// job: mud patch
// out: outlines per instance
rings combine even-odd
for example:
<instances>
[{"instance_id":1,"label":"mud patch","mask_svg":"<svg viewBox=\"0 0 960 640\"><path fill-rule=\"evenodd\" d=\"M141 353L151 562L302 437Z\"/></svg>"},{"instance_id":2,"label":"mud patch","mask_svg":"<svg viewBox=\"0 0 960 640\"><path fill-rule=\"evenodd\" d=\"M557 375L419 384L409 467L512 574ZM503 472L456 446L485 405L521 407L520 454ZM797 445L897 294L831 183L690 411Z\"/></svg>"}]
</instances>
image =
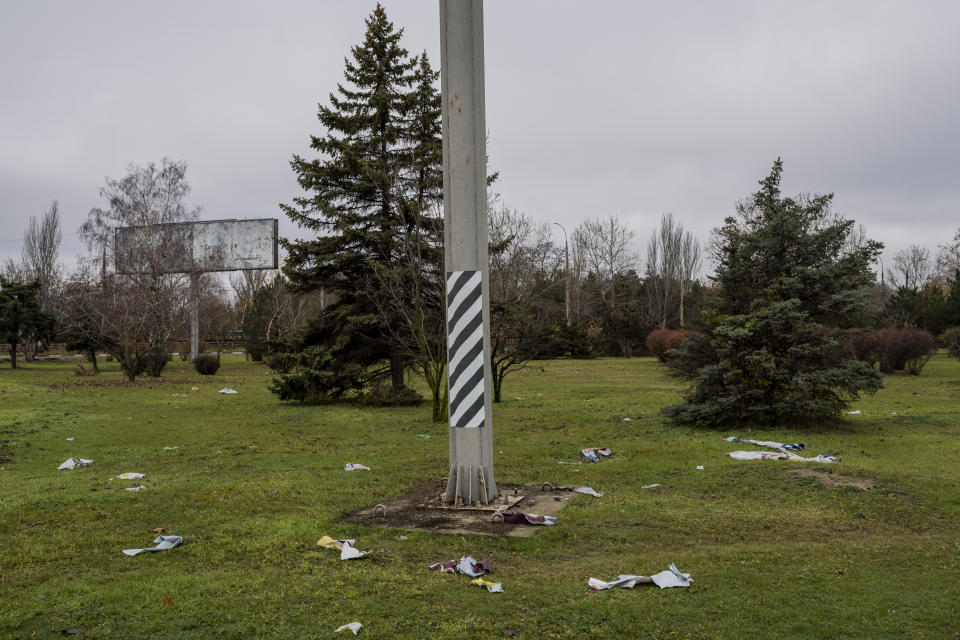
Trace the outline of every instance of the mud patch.
<instances>
[{"instance_id":1,"label":"mud patch","mask_svg":"<svg viewBox=\"0 0 960 640\"><path fill-rule=\"evenodd\" d=\"M386 527L411 531L417 530L443 534L471 534L508 537L531 537L537 530L550 527L531 525L520 525L491 521L493 510L455 509L428 508L423 506L427 501L436 497L441 489L435 484L417 486L406 494L389 502L383 502L385 512L373 504L357 512L343 516L338 521L374 527ZM559 490L543 485L526 485L498 483L500 494L517 492L525 497L511 509L539 515L554 515L575 499L588 500L596 498L579 494L569 490Z\"/></svg>"},{"instance_id":2,"label":"mud patch","mask_svg":"<svg viewBox=\"0 0 960 640\"><path fill-rule=\"evenodd\" d=\"M850 486L864 491L873 489L875 485L874 479L868 478L860 478L840 475L806 469L798 469L785 472L795 476L816 478L821 484L827 487Z\"/></svg>"}]
</instances>

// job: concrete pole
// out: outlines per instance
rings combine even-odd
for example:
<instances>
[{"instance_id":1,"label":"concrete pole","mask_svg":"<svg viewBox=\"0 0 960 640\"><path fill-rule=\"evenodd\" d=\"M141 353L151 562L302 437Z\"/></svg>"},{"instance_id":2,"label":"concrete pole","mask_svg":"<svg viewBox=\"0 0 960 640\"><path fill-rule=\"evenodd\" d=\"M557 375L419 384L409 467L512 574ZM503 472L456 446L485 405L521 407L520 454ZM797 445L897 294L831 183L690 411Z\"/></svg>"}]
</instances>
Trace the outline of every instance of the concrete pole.
<instances>
[{"instance_id":1,"label":"concrete pole","mask_svg":"<svg viewBox=\"0 0 960 640\"><path fill-rule=\"evenodd\" d=\"M190 294L191 298L190 302L191 326L191 362L195 361L199 354L199 274L195 272L190 274Z\"/></svg>"},{"instance_id":2,"label":"concrete pole","mask_svg":"<svg viewBox=\"0 0 960 640\"><path fill-rule=\"evenodd\" d=\"M482 0L440 0L441 76L443 142L444 222L450 420L449 435L450 468L445 502L466 505L490 503L499 495L493 474L493 459L488 258L485 128L485 113Z\"/></svg>"}]
</instances>

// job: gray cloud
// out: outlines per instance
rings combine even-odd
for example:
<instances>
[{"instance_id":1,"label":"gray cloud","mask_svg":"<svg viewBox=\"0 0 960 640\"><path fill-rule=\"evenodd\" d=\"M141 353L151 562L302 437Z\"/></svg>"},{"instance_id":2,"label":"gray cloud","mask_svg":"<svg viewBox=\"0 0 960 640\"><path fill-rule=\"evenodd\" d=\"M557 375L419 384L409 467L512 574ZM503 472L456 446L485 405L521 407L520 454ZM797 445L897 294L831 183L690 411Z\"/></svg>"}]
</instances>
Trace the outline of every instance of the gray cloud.
<instances>
[{"instance_id":1,"label":"gray cloud","mask_svg":"<svg viewBox=\"0 0 960 640\"><path fill-rule=\"evenodd\" d=\"M662 212L670 211L702 238L751 192L777 156L784 157L786 191L835 192L837 209L860 222L892 252L914 242L933 248L960 226L960 192L955 169L960 140L960 42L953 32L960 10L955 3L846 2L603 3L486 1L487 118L491 164L502 176L496 187L506 202L542 220L574 225L586 217L618 213L630 222L643 243ZM288 163L293 153L307 154L309 134L320 132L315 110L342 78L343 58L361 37L372 4L327 2L134 4L114 1L95 3L5 3L0 10L0 208L0 257L17 255L25 221L59 198L68 234L82 222L106 176L121 177L127 164L168 157L188 160L193 203L203 205L206 218L280 216L282 234L298 233L276 207L299 193ZM384 2L411 51L427 50L438 67L438 10L435 2ZM82 250L74 235L64 236L67 257Z\"/></svg>"}]
</instances>

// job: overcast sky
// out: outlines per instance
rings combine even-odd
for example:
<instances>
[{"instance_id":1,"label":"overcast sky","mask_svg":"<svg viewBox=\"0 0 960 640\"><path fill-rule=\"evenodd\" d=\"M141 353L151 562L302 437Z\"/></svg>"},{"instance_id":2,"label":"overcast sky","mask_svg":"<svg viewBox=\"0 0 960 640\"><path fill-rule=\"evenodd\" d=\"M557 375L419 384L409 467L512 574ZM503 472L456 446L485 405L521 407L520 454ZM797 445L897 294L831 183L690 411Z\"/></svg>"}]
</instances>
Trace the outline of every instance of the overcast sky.
<instances>
[{"instance_id":1,"label":"overcast sky","mask_svg":"<svg viewBox=\"0 0 960 640\"><path fill-rule=\"evenodd\" d=\"M835 192L837 209L887 245L886 259L912 242L934 249L960 228L960 2L641 2L631 1L487 0L485 7L486 90L490 167L502 173L496 188L506 202L540 220L574 226L586 218L617 214L636 231L638 253L664 212L670 212L703 240L782 156L785 192ZM288 163L294 153L310 155L309 135L322 133L315 111L343 77L344 58L361 39L373 1L262 2L0 1L0 257L17 257L29 215L40 215L53 199L60 200L64 231L62 254L67 262L83 250L75 233L91 207L102 205L98 192L106 179L123 177L127 165L169 158L187 161L192 204L202 205L205 219L279 217L282 236L298 233L277 207L300 193ZM438 6L433 0L383 2L410 52L425 50L439 69Z\"/></svg>"}]
</instances>

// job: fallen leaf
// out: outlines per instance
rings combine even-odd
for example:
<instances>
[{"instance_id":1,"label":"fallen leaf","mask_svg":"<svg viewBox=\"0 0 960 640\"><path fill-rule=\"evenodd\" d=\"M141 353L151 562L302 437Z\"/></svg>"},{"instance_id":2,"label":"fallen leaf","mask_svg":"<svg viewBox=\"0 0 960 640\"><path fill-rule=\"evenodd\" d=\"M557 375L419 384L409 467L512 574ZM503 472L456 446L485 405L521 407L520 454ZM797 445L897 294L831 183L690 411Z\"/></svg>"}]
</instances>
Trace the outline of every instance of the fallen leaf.
<instances>
[{"instance_id":1,"label":"fallen leaf","mask_svg":"<svg viewBox=\"0 0 960 640\"><path fill-rule=\"evenodd\" d=\"M173 602L166 596L165 595L162 599L162 603L164 607L169 607L173 606Z\"/></svg>"},{"instance_id":2,"label":"fallen leaf","mask_svg":"<svg viewBox=\"0 0 960 640\"><path fill-rule=\"evenodd\" d=\"M159 534L167 531L168 530L164 527L159 527L154 529L150 532L157 534Z\"/></svg>"}]
</instances>

